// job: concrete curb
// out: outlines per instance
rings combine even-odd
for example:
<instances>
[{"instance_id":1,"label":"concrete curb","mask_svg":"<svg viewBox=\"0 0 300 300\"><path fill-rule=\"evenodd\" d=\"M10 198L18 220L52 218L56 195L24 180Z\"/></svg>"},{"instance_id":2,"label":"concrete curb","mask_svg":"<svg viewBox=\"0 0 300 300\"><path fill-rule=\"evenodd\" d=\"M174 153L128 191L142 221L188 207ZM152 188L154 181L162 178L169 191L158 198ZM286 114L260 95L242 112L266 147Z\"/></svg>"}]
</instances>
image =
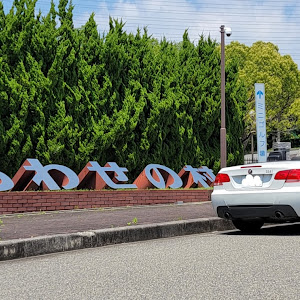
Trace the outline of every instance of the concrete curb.
<instances>
[{"instance_id":1,"label":"concrete curb","mask_svg":"<svg viewBox=\"0 0 300 300\"><path fill-rule=\"evenodd\" d=\"M213 218L205 218L161 223L114 228L97 230L67 234L62 234L25 239L11 240L0 242L0 261L40 255L80 249L89 248L122 243L141 241L153 239L164 238L193 234L217 231L222 231L234 229L234 227L230 221L215 217Z\"/></svg>"}]
</instances>

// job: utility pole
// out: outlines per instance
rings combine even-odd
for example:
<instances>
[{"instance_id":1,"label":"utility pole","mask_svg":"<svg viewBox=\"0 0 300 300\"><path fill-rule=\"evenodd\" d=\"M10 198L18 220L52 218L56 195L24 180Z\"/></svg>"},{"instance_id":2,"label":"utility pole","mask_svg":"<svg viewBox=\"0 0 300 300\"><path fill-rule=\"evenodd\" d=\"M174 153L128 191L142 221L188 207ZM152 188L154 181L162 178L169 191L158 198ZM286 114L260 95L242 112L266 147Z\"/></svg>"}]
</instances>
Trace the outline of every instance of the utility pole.
<instances>
[{"instance_id":1,"label":"utility pole","mask_svg":"<svg viewBox=\"0 0 300 300\"><path fill-rule=\"evenodd\" d=\"M225 26L221 25L220 29L221 35L221 118L220 139L220 148L221 168L222 168L226 167L227 163L227 155L226 134L225 113Z\"/></svg>"}]
</instances>

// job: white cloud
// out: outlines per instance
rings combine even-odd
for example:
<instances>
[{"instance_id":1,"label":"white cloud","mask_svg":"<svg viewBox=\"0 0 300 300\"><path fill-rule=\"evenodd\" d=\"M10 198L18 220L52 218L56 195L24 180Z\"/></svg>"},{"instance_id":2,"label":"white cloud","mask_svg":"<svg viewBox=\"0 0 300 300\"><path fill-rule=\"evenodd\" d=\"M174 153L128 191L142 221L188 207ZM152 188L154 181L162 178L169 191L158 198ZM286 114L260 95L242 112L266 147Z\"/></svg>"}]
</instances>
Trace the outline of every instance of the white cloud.
<instances>
[{"instance_id":1,"label":"white cloud","mask_svg":"<svg viewBox=\"0 0 300 300\"><path fill-rule=\"evenodd\" d=\"M219 27L223 24L232 28L233 33L231 37L226 39L226 43L236 40L249 46L257 40L269 41L279 46L280 54L290 54L300 67L300 53L298 49L300 45L300 38L298 31L300 24L300 3L296 0L229 0L225 2L218 0L98 0L72 0L75 6L74 13L75 26L81 26L85 24L92 12L95 12L95 18L100 32L107 32L109 28L109 16L121 19L126 22L125 30L135 33L138 27L147 27L150 34L159 39L164 36L169 40L181 41L185 28L189 30L189 36L192 41L197 40L202 33L206 36L210 35L219 42L220 38ZM43 13L47 13L49 2L45 0L38 0L37 6L42 8ZM2 0L7 12L12 5L13 0ZM57 8L58 0L54 0Z\"/></svg>"},{"instance_id":2,"label":"white cloud","mask_svg":"<svg viewBox=\"0 0 300 300\"><path fill-rule=\"evenodd\" d=\"M168 1L166 0L142 0L136 1L114 0L109 2L103 1L94 2L88 7L93 9L96 14L95 18L100 31L108 31L108 16L121 19L126 22L125 29L129 32L136 32L137 28L147 27L149 33L158 38L164 36L170 40L180 41L185 29L188 29L191 40L197 40L202 33L207 36L220 40L219 26L223 24L231 27L233 31L232 37L226 39L226 43L235 40L250 45L257 40L270 41L279 46L281 54L291 54L294 60L300 65L300 54L297 50L300 43L297 30L300 24L300 20L299 16L300 10L299 4L295 1L279 1L275 0L259 1L245 1L231 0L227 1L225 6L224 1L214 0L199 0L195 1L181 0ZM81 12L80 17L75 19L76 23L81 25L88 19ZM76 6L80 8L80 2Z\"/></svg>"}]
</instances>

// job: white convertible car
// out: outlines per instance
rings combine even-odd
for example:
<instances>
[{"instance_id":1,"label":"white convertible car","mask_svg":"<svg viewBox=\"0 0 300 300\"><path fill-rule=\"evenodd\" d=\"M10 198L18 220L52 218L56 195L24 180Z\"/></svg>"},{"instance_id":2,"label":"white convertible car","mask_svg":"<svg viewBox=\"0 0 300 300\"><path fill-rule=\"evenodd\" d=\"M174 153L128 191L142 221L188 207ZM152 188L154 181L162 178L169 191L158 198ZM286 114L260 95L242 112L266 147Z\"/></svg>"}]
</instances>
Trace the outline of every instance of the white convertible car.
<instances>
[{"instance_id":1,"label":"white convertible car","mask_svg":"<svg viewBox=\"0 0 300 300\"><path fill-rule=\"evenodd\" d=\"M214 184L214 189L211 196L212 204L219 217L231 220L237 229L246 232L251 232L259 230L265 222L278 223L300 221L300 161L277 161L273 162L260 163L223 168L217 175Z\"/></svg>"}]
</instances>

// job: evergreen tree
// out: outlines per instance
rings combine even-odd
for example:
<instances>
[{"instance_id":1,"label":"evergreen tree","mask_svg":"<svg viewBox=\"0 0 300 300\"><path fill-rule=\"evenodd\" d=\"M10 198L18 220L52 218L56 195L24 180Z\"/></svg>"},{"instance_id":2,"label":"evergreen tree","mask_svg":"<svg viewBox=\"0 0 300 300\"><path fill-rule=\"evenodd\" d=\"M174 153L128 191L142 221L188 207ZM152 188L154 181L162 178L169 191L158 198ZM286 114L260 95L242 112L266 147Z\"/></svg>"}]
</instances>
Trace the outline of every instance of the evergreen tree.
<instances>
[{"instance_id":1,"label":"evergreen tree","mask_svg":"<svg viewBox=\"0 0 300 300\"><path fill-rule=\"evenodd\" d=\"M52 1L48 15L35 14L36 0L15 0L10 11L6 15L0 1L0 153L1 157L0 170L12 176L27 157L36 157L44 164L54 163L66 165L78 173L89 160L96 160L102 165L109 161L115 161L121 166L127 167L130 172L129 176L132 180L150 163L164 164L178 172L186 163L196 166L207 165L216 171L219 167L220 147L219 137L220 119L220 57L219 48L215 41L201 37L197 44L192 43L185 31L181 43L169 42L165 38L159 41L148 35L147 30L138 29L135 34L124 32L124 22L110 19L110 31L100 37L93 14L82 28L73 28L73 4L67 0L60 0L57 9ZM245 112L245 91L242 80L238 76L237 60L233 58L226 65L226 107L227 137L229 164L236 164L242 161L243 152L240 139L244 126L242 117ZM244 47L239 50L239 57L243 59ZM288 83L283 92L287 97ZM284 64L286 71L290 64Z\"/></svg>"}]
</instances>

